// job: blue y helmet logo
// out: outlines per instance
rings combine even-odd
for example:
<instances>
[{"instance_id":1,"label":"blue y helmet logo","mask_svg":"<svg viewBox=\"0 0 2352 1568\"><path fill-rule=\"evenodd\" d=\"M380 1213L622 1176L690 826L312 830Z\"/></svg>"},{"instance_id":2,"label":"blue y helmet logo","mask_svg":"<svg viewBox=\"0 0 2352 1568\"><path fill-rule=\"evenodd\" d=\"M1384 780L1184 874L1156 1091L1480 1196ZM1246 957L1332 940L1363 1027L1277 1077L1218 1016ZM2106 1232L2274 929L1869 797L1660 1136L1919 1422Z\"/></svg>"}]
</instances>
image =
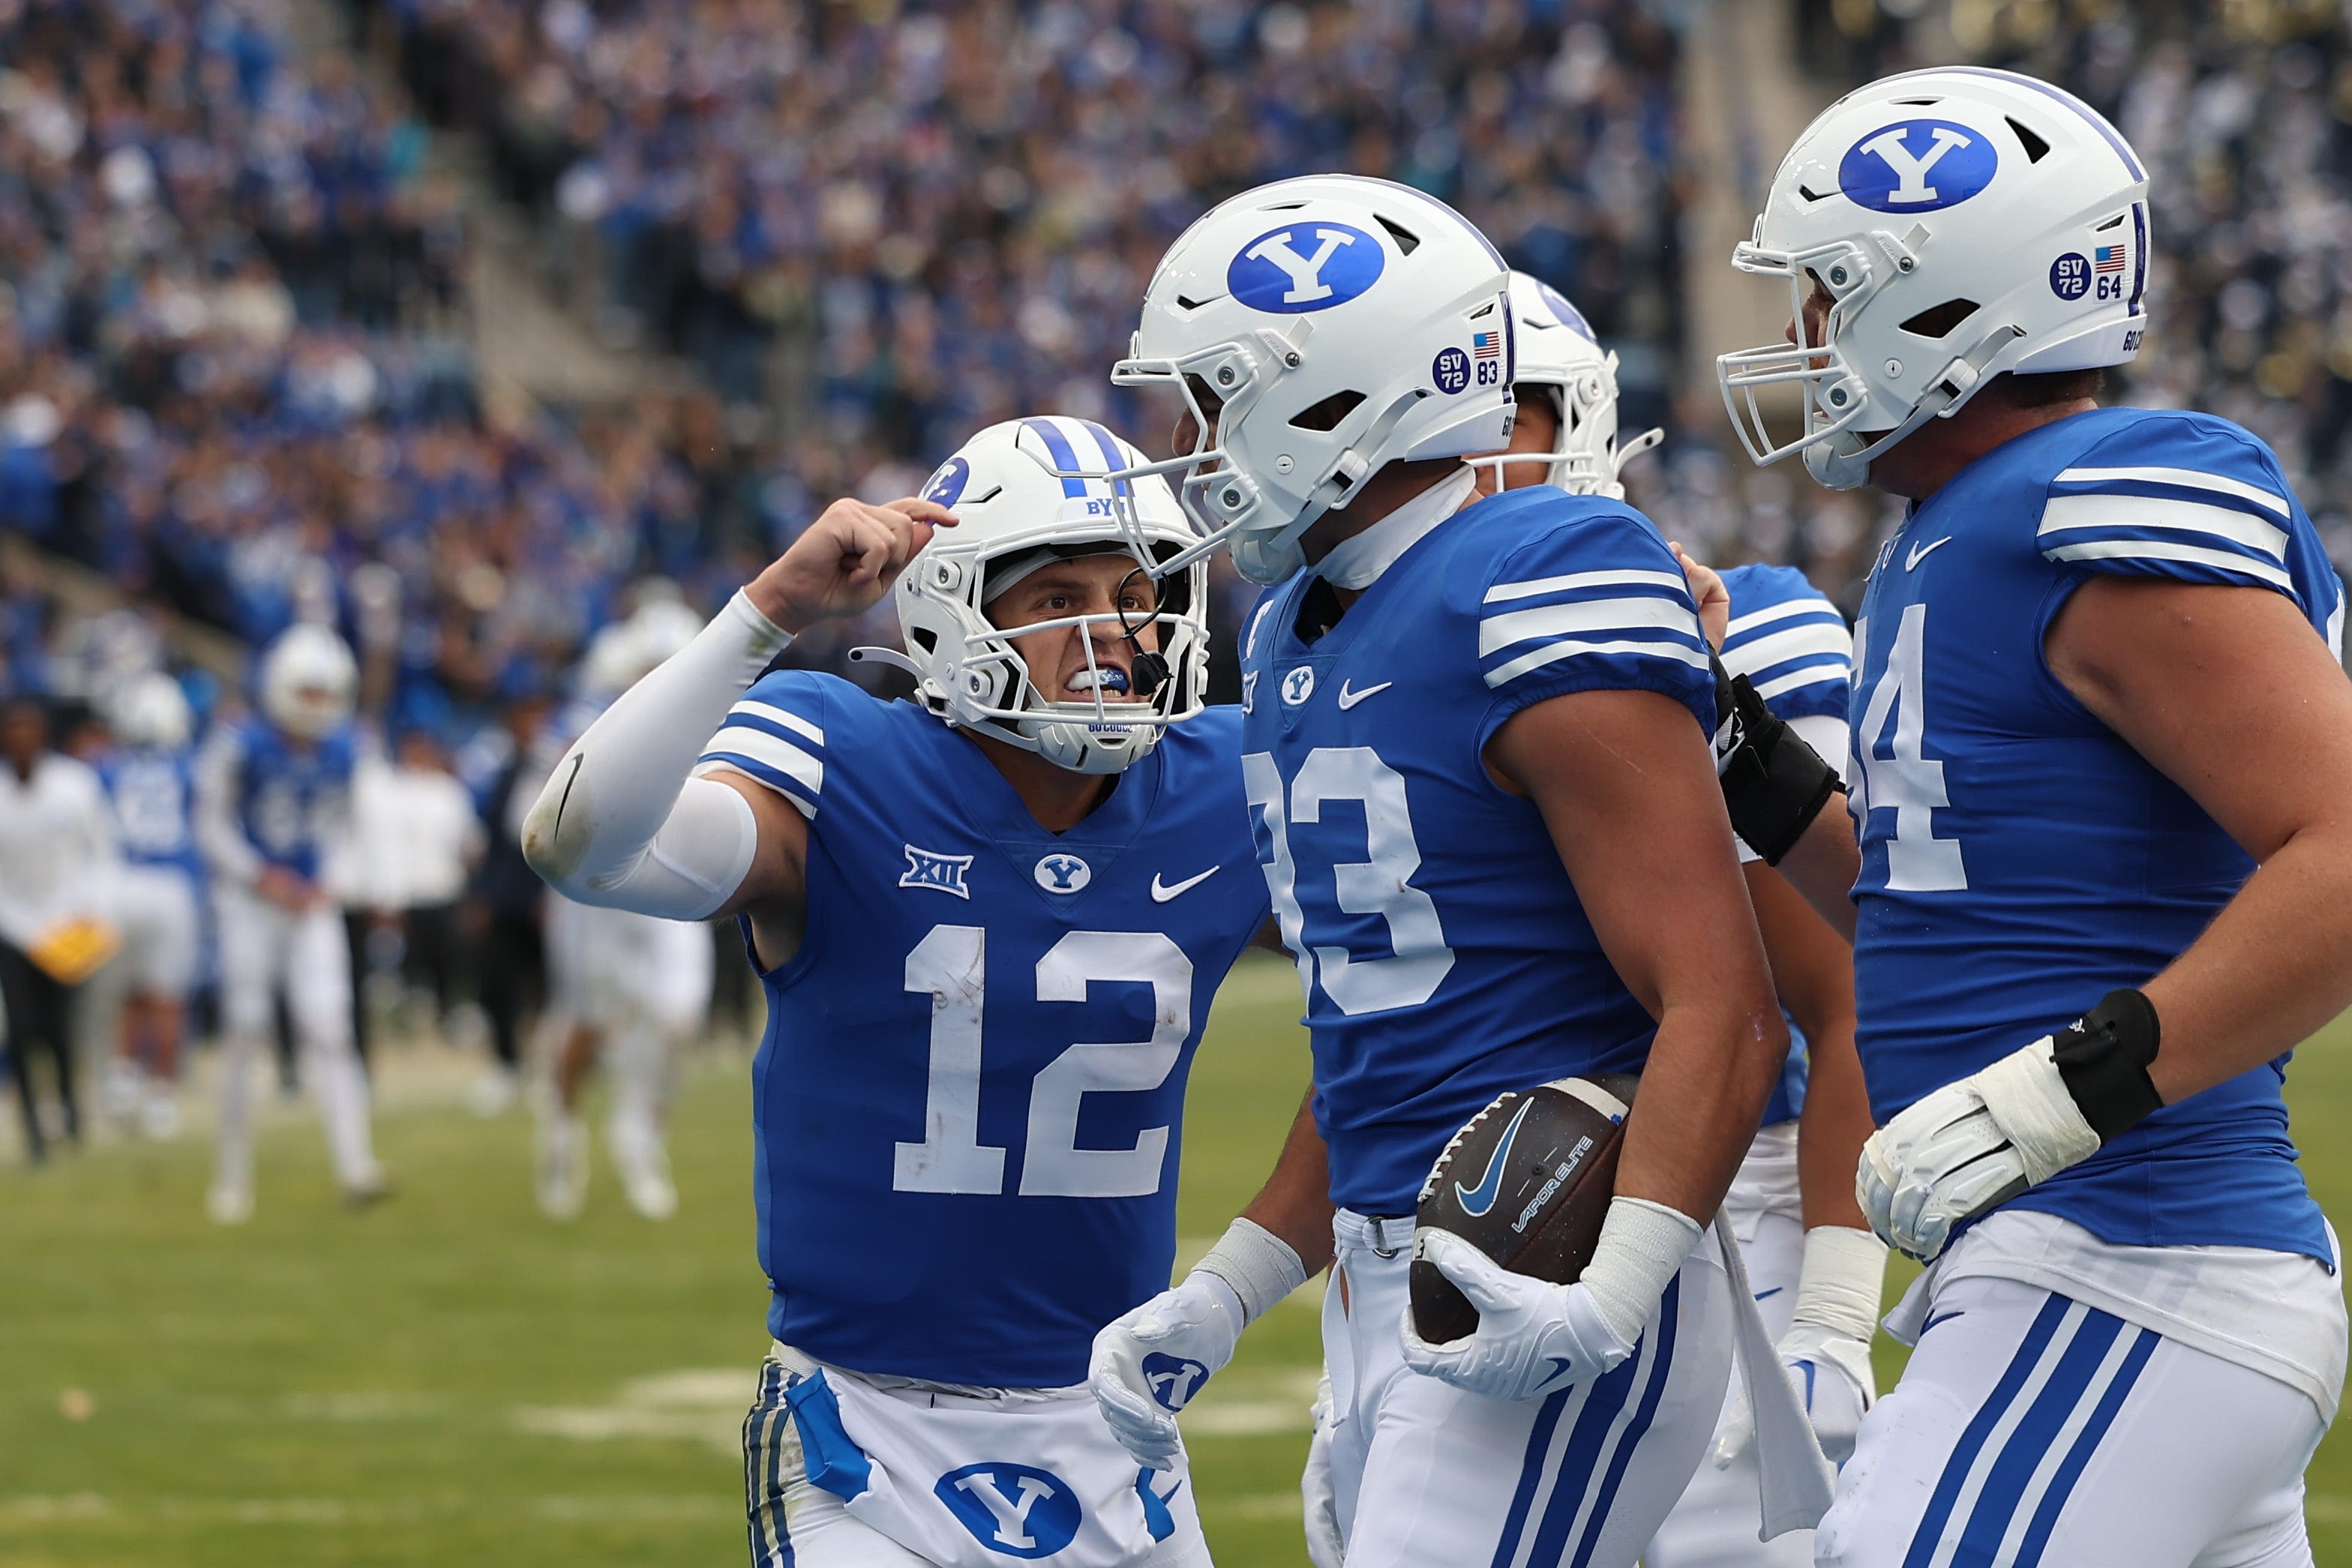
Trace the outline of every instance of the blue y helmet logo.
<instances>
[{"instance_id":1,"label":"blue y helmet logo","mask_svg":"<svg viewBox=\"0 0 2352 1568\"><path fill-rule=\"evenodd\" d=\"M982 1462L950 1471L940 1478L933 1490L954 1516L986 1549L1014 1558L1034 1559L1051 1555L1068 1546L1079 1529L1083 1512L1073 1489L1051 1472L1031 1466L1009 1462Z\"/></svg>"},{"instance_id":2,"label":"blue y helmet logo","mask_svg":"<svg viewBox=\"0 0 2352 1568\"><path fill-rule=\"evenodd\" d=\"M1862 139L1843 155L1837 175L1843 194L1866 208L1889 214L1934 212L1951 207L1979 193L1990 183L1998 169L1998 154L1989 136L1947 120L1917 120L1885 127Z\"/></svg>"},{"instance_id":3,"label":"blue y helmet logo","mask_svg":"<svg viewBox=\"0 0 2352 1568\"><path fill-rule=\"evenodd\" d=\"M970 465L966 459L958 456L950 458L934 474L922 493L922 498L943 507L952 507L961 497L970 479Z\"/></svg>"},{"instance_id":4,"label":"blue y helmet logo","mask_svg":"<svg viewBox=\"0 0 2352 1568\"><path fill-rule=\"evenodd\" d=\"M1297 314L1331 308L1360 297L1378 280L1385 267L1385 254L1379 241L1351 225L1336 223L1288 225L1255 238L1229 264L1227 284L1232 295L1245 307L1272 313Z\"/></svg>"},{"instance_id":5,"label":"blue y helmet logo","mask_svg":"<svg viewBox=\"0 0 2352 1568\"><path fill-rule=\"evenodd\" d=\"M1596 334L1581 313L1569 299L1551 285L1538 280L1538 295L1553 313L1559 324L1566 326L1589 340L1597 342Z\"/></svg>"},{"instance_id":6,"label":"blue y helmet logo","mask_svg":"<svg viewBox=\"0 0 2352 1568\"><path fill-rule=\"evenodd\" d=\"M1507 1169L1510 1152L1520 1126L1532 1105L1532 1099L1524 1099L1490 1158L1487 1167L1475 1188L1465 1189L1458 1182L1454 1184L1454 1195L1464 1213L1473 1218L1484 1217L1493 1207L1498 1196Z\"/></svg>"}]
</instances>

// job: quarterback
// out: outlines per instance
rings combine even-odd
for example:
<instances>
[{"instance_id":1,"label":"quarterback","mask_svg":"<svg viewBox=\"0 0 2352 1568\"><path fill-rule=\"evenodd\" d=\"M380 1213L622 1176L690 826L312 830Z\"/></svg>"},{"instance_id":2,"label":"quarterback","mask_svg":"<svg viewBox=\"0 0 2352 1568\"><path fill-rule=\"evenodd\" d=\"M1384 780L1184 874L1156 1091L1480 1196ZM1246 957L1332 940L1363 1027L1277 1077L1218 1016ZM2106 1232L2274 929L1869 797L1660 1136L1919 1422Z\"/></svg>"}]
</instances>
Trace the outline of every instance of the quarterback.
<instances>
[{"instance_id":1,"label":"quarterback","mask_svg":"<svg viewBox=\"0 0 2352 1568\"><path fill-rule=\"evenodd\" d=\"M1465 455L1500 450L1511 435L1513 337L1504 264L1483 235L1449 207L1405 186L1317 175L1245 192L1198 220L1160 263L1119 382L1168 386L1184 400L1171 468L1200 536L1187 555L1229 546L1243 575L1270 587L1242 629L1244 770L1260 862L1306 994L1315 1083L1269 1186L1245 1214L1333 1279L1324 1301L1332 1515L1349 1564L1632 1564L1698 1463L1725 1396L1736 1306L1718 1242L1706 1234L1789 1050L1706 751L1716 711L1708 656L1678 564L1651 524L1613 498L1538 486L1480 500ZM1448 1140L1496 1095L1570 1074L1643 1072L1600 1250L1566 1288L1508 1272L1444 1232L1414 1233L1415 1196ZM1230 1360L1240 1324L1198 1272L1097 1336L1093 1381L1107 1418L1146 1463L1164 1463L1177 1441L1162 1358L1194 1367L1185 1395ZM1427 1343L1406 1318L1407 1270L1417 1253L1461 1287L1481 1313L1473 1337Z\"/></svg>"},{"instance_id":2,"label":"quarterback","mask_svg":"<svg viewBox=\"0 0 2352 1568\"><path fill-rule=\"evenodd\" d=\"M1792 1041L1787 1062L1723 1207L1743 1252L1751 1292L1796 1381L1827 1455L1843 1460L1876 1386L1868 1354L1883 1285L1885 1247L1864 1227L1850 1176L1872 1125L1854 1044L1852 949L1781 877L1742 845L1743 870ZM1539 485L1622 500L1622 465L1663 439L1655 429L1620 445L1616 355L1602 351L1580 310L1543 281L1516 270L1509 277L1517 413L1507 449L1469 461L1486 490ZM1685 562L1703 627L1728 672L1745 676L1821 755L1844 757L1852 641L1839 611L1795 569L1749 564L1717 574ZM1714 1464L1703 1464L1642 1559L1646 1568L1799 1568L1811 1562L1811 1532L1794 1529L1762 1544L1751 1414L1737 1385L1718 1425ZM1328 1490L1309 1475L1309 1498Z\"/></svg>"},{"instance_id":3,"label":"quarterback","mask_svg":"<svg viewBox=\"0 0 2352 1568\"><path fill-rule=\"evenodd\" d=\"M758 1233L773 1343L744 1432L751 1556L758 1568L898 1568L1036 1559L1079 1568L1208 1563L1181 1452L1171 1472L1141 1468L1106 1428L1084 1385L1094 1333L1167 1283L1173 1261L1180 1118L1187 1072L1218 983L1268 918L1266 886L1254 870L1235 712L1205 710L1204 566L1155 582L1146 571L1190 538L1164 481L1109 479L1141 459L1099 424L1049 415L989 427L948 459L919 497L878 507L838 501L685 648L615 700L564 757L525 824L530 862L568 896L681 920L737 914L767 993L770 1022L754 1067ZM896 603L917 699L887 704L837 678L764 666L809 624L863 612L888 592ZM1239 1224L1202 1263L1237 1322L1301 1283L1297 1256L1252 1225ZM1186 1368L1153 1364L1163 1387L1186 1385Z\"/></svg>"},{"instance_id":4,"label":"quarterback","mask_svg":"<svg viewBox=\"0 0 2352 1568\"><path fill-rule=\"evenodd\" d=\"M1816 1546L1822 1564L2211 1565L2309 1563L2301 1473L2336 1410L2347 1345L2336 1240L2298 1173L2281 1089L2289 1051L2352 999L2352 689L2339 663L2345 595L2273 453L2248 432L2207 413L2100 407L2103 369L2132 359L2147 327L2148 182L2136 153L2095 111L2041 81L2006 72L1948 68L1889 78L1832 104L1789 152L1738 266L1790 291L1790 341L1722 357L1725 395L1758 462L1796 455L1831 486L1874 486L1912 504L1875 561L1855 633L1848 807L1860 843L1831 810L1840 782L1745 689L1722 741L1734 822L1855 935L1859 1045L1878 1123L1857 1173L1862 1206L1878 1233L1931 1265L1888 1322L1917 1347L1899 1385L1866 1416ZM1803 428L1777 442L1756 416L1759 389L1799 391Z\"/></svg>"}]
</instances>

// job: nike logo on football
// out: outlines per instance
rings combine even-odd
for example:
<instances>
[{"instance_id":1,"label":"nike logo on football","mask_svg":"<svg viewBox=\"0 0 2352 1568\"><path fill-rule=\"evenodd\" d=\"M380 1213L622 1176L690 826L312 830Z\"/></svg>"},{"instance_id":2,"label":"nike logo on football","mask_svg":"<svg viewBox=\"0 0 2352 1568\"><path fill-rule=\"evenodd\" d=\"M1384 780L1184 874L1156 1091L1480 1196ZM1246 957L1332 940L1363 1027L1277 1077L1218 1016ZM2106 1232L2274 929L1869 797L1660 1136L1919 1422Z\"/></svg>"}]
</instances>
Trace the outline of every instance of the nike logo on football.
<instances>
[{"instance_id":1,"label":"nike logo on football","mask_svg":"<svg viewBox=\"0 0 2352 1568\"><path fill-rule=\"evenodd\" d=\"M1394 683L1391 681L1363 688L1351 690L1347 680L1343 678L1342 685L1337 697L1338 706L1344 711L1370 697L1390 688Z\"/></svg>"},{"instance_id":2,"label":"nike logo on football","mask_svg":"<svg viewBox=\"0 0 2352 1568\"><path fill-rule=\"evenodd\" d=\"M1154 873L1150 889L1150 896L1155 903L1166 903L1179 896L1213 876L1223 866L1219 865L1171 885L1163 884L1158 873Z\"/></svg>"},{"instance_id":3,"label":"nike logo on football","mask_svg":"<svg viewBox=\"0 0 2352 1568\"><path fill-rule=\"evenodd\" d=\"M1965 1310L1958 1310L1941 1314L1929 1316L1923 1324L1919 1333L1923 1339L1926 1333L1940 1323L1965 1314Z\"/></svg>"},{"instance_id":4,"label":"nike logo on football","mask_svg":"<svg viewBox=\"0 0 2352 1568\"><path fill-rule=\"evenodd\" d=\"M1491 1209L1497 1197L1505 1175L1508 1154L1520 1126L1532 1105L1532 1099L1523 1101L1490 1159L1488 1166L1475 1188L1465 1190L1457 1181L1454 1185L1454 1193L1463 1212L1472 1218L1482 1218Z\"/></svg>"},{"instance_id":5,"label":"nike logo on football","mask_svg":"<svg viewBox=\"0 0 2352 1568\"><path fill-rule=\"evenodd\" d=\"M1906 571L1915 570L1927 555L1951 540L1952 536L1946 536L1923 546L1914 546L1907 554L1906 563Z\"/></svg>"}]
</instances>

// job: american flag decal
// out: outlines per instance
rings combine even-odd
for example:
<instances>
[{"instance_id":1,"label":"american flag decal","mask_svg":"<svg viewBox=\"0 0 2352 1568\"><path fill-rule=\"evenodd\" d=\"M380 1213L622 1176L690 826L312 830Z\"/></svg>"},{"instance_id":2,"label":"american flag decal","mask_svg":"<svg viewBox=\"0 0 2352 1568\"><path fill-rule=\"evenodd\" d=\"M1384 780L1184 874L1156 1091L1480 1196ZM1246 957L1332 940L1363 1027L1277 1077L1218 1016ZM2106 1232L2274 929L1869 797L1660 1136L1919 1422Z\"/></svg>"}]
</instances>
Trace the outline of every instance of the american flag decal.
<instances>
[{"instance_id":1,"label":"american flag decal","mask_svg":"<svg viewBox=\"0 0 2352 1568\"><path fill-rule=\"evenodd\" d=\"M2094 254L2094 272L2102 274L2124 272L2126 266L2126 247L2121 244L2096 247Z\"/></svg>"},{"instance_id":2,"label":"american flag decal","mask_svg":"<svg viewBox=\"0 0 2352 1568\"><path fill-rule=\"evenodd\" d=\"M1474 332L1472 354L1475 359L1499 359L1501 349L1499 333L1492 330Z\"/></svg>"}]
</instances>

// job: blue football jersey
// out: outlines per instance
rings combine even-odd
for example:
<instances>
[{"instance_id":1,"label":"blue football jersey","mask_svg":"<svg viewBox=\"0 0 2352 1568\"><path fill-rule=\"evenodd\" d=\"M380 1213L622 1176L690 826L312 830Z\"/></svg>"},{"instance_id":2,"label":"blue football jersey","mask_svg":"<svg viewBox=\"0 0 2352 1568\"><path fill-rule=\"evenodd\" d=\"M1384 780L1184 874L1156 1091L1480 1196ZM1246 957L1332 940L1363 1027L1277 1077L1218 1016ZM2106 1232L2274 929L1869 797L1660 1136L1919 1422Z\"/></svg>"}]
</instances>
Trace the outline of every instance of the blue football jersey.
<instances>
[{"instance_id":1,"label":"blue football jersey","mask_svg":"<svg viewBox=\"0 0 2352 1568\"><path fill-rule=\"evenodd\" d=\"M1258 851L1286 944L1297 957L1314 1047L1317 1121L1329 1149L1332 1199L1366 1215L1407 1216L1434 1159L1465 1122L1497 1094L1568 1075L1639 1071L1655 1024L1611 968L1536 806L1494 783L1482 758L1486 741L1518 710L1550 697L1604 687L1663 693L1712 729L1713 678L1681 570L1652 525L1621 503L1536 486L1480 501L1446 519L1394 561L1328 632L1307 642L1297 622L1314 578L1304 574L1270 591L1246 622L1244 643L1245 772Z\"/></svg>"},{"instance_id":2,"label":"blue football jersey","mask_svg":"<svg viewBox=\"0 0 2352 1568\"><path fill-rule=\"evenodd\" d=\"M2340 646L2344 592L2272 452L2241 427L2200 413L2115 408L2076 414L2011 441L1973 464L1921 505L1879 553L1857 626L1851 803L1863 840L1856 945L1860 1050L1877 1120L2075 1019L2114 988L2141 986L2189 946L2252 871L2253 862L2196 802L2092 716L2052 674L2042 652L2053 617L2092 572L2261 588L2286 594L2328 642ZM2012 1201L2064 1217L2116 1245L2251 1245L2331 1258L2319 1211L2307 1195L2287 1132L2283 1058L2156 1113L2095 1155Z\"/></svg>"},{"instance_id":3,"label":"blue football jersey","mask_svg":"<svg viewBox=\"0 0 2352 1568\"><path fill-rule=\"evenodd\" d=\"M1167 1285L1173 1264L1181 1106L1189 1067L1219 983L1268 915L1240 783L1238 714L1217 708L1170 731L1084 822L1058 836L1042 828L979 746L912 702L884 703L836 677L787 670L765 675L734 709L705 755L774 789L809 817L806 936L792 958L762 975L770 1019L754 1067L759 1256L772 1287L770 1333L817 1359L861 1372L995 1386L1062 1386L1084 1381L1093 1333Z\"/></svg>"},{"instance_id":4,"label":"blue football jersey","mask_svg":"<svg viewBox=\"0 0 2352 1568\"><path fill-rule=\"evenodd\" d=\"M265 719L255 715L217 733L215 743L226 748L233 812L242 833L264 863L314 882L320 876L328 847L341 837L349 820L350 796L356 758L356 734L347 724L310 747L299 746Z\"/></svg>"},{"instance_id":5,"label":"blue football jersey","mask_svg":"<svg viewBox=\"0 0 2352 1568\"><path fill-rule=\"evenodd\" d=\"M120 850L128 863L165 866L196 877L202 868L193 827L194 789L193 753L185 747L175 748L125 747L108 751L97 758L96 768L108 796Z\"/></svg>"},{"instance_id":6,"label":"blue football jersey","mask_svg":"<svg viewBox=\"0 0 2352 1568\"><path fill-rule=\"evenodd\" d=\"M1720 658L1730 674L1746 675L1779 716L1784 719L1818 716L1846 720L1852 670L1852 638L1841 612L1798 569L1750 563L1720 573L1730 600L1730 622ZM1807 1042L1795 1019L1788 1018L1791 1051L1762 1119L1767 1125L1795 1119L1801 1113L1807 1079ZM1843 767L1843 758L1832 758L1832 766Z\"/></svg>"}]
</instances>

